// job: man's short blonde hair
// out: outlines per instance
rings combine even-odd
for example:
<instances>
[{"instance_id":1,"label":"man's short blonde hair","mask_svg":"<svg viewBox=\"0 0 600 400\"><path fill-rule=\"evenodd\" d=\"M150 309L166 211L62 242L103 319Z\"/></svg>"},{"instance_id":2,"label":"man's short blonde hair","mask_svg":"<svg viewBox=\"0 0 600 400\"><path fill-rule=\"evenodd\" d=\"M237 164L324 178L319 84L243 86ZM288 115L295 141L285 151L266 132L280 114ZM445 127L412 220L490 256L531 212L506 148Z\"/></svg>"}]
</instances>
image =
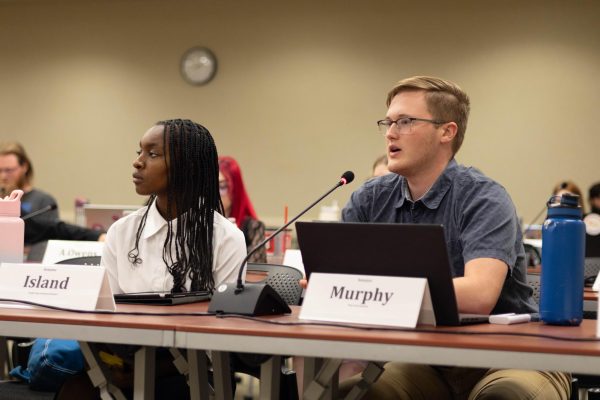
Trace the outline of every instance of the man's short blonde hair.
<instances>
[{"instance_id":1,"label":"man's short blonde hair","mask_svg":"<svg viewBox=\"0 0 600 400\"><path fill-rule=\"evenodd\" d=\"M432 115L435 120L446 122L455 122L458 127L456 136L452 144L453 155L457 153L461 146L465 135L470 108L470 101L468 95L457 85L452 82L444 80L440 78L425 76L416 76L400 80L388 94L386 105L389 107L393 98L401 92L410 91L425 91L425 99L427 104L428 110Z\"/></svg>"}]
</instances>

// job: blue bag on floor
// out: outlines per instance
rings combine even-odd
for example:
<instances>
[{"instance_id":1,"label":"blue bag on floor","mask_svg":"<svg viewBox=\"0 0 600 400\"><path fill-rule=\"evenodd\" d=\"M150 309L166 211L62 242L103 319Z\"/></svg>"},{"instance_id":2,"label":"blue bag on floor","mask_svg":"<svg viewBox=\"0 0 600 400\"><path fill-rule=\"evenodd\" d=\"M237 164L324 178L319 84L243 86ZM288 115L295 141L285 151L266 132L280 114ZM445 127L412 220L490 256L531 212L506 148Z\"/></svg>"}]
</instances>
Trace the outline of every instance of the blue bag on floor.
<instances>
[{"instance_id":1,"label":"blue bag on floor","mask_svg":"<svg viewBox=\"0 0 600 400\"><path fill-rule=\"evenodd\" d=\"M84 359L77 341L76 340L36 338L33 343L26 368L19 366L10 371L10 375L29 383L30 389L45 391L57 391L67 378L80 372L84 371Z\"/></svg>"}]
</instances>

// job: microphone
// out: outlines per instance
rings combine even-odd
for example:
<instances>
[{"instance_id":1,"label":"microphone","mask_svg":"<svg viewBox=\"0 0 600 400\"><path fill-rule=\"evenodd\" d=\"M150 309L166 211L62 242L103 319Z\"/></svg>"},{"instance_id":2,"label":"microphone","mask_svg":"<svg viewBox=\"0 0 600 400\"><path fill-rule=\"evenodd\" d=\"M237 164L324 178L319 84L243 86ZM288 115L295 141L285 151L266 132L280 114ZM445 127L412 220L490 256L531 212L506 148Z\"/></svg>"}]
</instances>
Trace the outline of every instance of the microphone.
<instances>
[{"instance_id":1,"label":"microphone","mask_svg":"<svg viewBox=\"0 0 600 400\"><path fill-rule=\"evenodd\" d=\"M48 212L57 209L57 205L56 204L52 204L44 207L40 209L30 213L22 217L23 220L27 220L29 219Z\"/></svg>"},{"instance_id":2,"label":"microphone","mask_svg":"<svg viewBox=\"0 0 600 400\"><path fill-rule=\"evenodd\" d=\"M208 311L220 314L237 314L254 316L261 315L273 315L287 313L291 313L290 308L274 289L267 284L263 283L244 283L242 278L245 266L250 257L272 239L339 187L351 183L354 179L354 173L351 171L346 171L335 185L288 222L265 239L248 252L247 256L243 260L239 268L238 278L236 284L223 284L216 288L211 301Z\"/></svg>"}]
</instances>

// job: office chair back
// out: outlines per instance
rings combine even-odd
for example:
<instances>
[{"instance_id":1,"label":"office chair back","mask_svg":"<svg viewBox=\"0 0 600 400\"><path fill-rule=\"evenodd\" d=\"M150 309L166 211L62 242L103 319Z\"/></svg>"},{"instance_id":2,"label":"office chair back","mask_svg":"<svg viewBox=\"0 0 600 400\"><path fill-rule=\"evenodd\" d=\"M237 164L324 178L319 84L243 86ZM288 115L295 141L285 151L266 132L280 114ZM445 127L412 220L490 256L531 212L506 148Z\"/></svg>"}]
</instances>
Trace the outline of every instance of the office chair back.
<instances>
[{"instance_id":1,"label":"office chair back","mask_svg":"<svg viewBox=\"0 0 600 400\"><path fill-rule=\"evenodd\" d=\"M99 256L87 256L85 257L79 257L63 260L56 263L56 264L71 265L88 265L95 266L100 265L101 257Z\"/></svg>"},{"instance_id":2,"label":"office chair back","mask_svg":"<svg viewBox=\"0 0 600 400\"><path fill-rule=\"evenodd\" d=\"M584 263L584 274L585 278L596 277L600 271L600 257L586 257Z\"/></svg>"},{"instance_id":3,"label":"office chair back","mask_svg":"<svg viewBox=\"0 0 600 400\"><path fill-rule=\"evenodd\" d=\"M540 274L536 273L528 273L527 276L527 282L529 285L533 290L533 297L536 303L539 304L540 300L540 287L541 283L540 278Z\"/></svg>"},{"instance_id":4,"label":"office chair back","mask_svg":"<svg viewBox=\"0 0 600 400\"><path fill-rule=\"evenodd\" d=\"M292 267L282 265L255 263L247 263L247 274L265 275L265 278L260 281L266 283L276 291L288 305L299 305L303 288L300 287L299 280L303 278L302 272Z\"/></svg>"},{"instance_id":5,"label":"office chair back","mask_svg":"<svg viewBox=\"0 0 600 400\"><path fill-rule=\"evenodd\" d=\"M526 263L527 267L535 267L540 265L541 263L541 257L540 250L531 244L523 243L526 257Z\"/></svg>"}]
</instances>

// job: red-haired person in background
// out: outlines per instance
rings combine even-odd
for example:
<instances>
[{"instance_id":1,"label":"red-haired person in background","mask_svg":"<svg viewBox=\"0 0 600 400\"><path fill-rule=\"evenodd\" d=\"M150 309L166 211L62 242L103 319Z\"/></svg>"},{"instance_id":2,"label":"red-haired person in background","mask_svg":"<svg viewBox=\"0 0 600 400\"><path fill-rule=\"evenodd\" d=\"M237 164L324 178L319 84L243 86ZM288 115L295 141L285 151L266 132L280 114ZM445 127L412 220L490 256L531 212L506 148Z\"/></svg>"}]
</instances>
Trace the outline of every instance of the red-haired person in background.
<instances>
[{"instance_id":1,"label":"red-haired person in background","mask_svg":"<svg viewBox=\"0 0 600 400\"><path fill-rule=\"evenodd\" d=\"M219 189L221 198L223 205L225 216L233 220L244 234L248 251L255 247L265 236L265 225L258 218L245 188L240 167L234 158L227 156L219 156ZM248 262L256 262L267 263L266 248L264 247L251 256Z\"/></svg>"}]
</instances>

